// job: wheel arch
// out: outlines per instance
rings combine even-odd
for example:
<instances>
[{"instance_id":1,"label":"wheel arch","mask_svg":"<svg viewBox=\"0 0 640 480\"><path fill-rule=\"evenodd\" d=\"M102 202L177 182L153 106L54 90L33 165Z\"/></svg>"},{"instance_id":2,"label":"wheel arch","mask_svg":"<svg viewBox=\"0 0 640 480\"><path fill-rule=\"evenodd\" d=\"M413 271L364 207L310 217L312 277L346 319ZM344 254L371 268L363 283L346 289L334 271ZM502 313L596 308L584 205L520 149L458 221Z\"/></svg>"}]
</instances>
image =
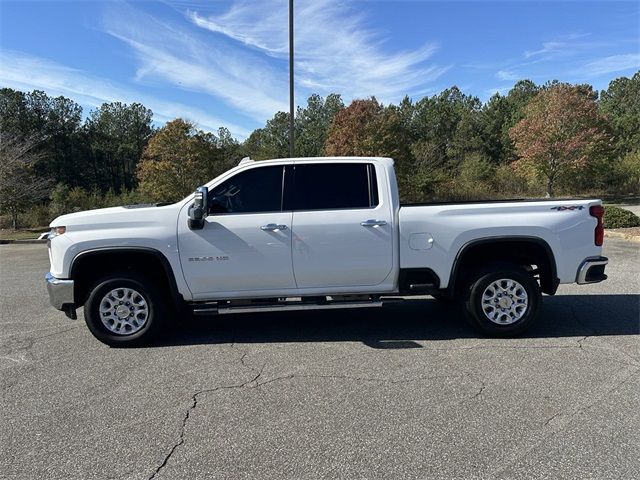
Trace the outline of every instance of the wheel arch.
<instances>
[{"instance_id":1,"label":"wheel arch","mask_svg":"<svg viewBox=\"0 0 640 480\"><path fill-rule=\"evenodd\" d=\"M74 290L75 306L82 306L88 297L93 281L110 272L125 272L129 270L144 274L154 282L177 302L183 301L182 296L179 292L175 276L167 257L158 250L148 247L103 247L84 251L77 254L71 262L69 277L74 280Z\"/></svg>"},{"instance_id":2,"label":"wheel arch","mask_svg":"<svg viewBox=\"0 0 640 480\"><path fill-rule=\"evenodd\" d=\"M537 265L541 289L545 294L554 295L559 285L559 280L557 276L557 267L553 251L549 244L542 238L529 236L498 236L475 239L463 245L458 252L453 263L451 274L447 289L447 294L453 297L460 289L469 273L476 268L491 262L504 261L525 265Z\"/></svg>"}]
</instances>

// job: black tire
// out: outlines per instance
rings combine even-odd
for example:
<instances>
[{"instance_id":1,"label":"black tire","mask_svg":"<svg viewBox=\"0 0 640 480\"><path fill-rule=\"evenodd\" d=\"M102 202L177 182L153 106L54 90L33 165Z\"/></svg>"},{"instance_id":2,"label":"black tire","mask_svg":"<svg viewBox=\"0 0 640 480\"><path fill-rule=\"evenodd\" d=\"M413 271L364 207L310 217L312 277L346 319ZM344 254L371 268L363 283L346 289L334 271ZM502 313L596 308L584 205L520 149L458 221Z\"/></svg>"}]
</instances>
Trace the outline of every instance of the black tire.
<instances>
[{"instance_id":1,"label":"black tire","mask_svg":"<svg viewBox=\"0 0 640 480\"><path fill-rule=\"evenodd\" d=\"M166 307L157 288L143 276L130 273L111 274L97 282L84 305L84 315L87 326L93 335L101 342L113 347L121 347L138 346L146 344L156 337L165 323ZM120 288L122 292L133 291L140 295L129 298L135 298L136 303L142 310L136 311L137 318L135 320L137 326L125 325L122 329L122 333L116 333L112 331L103 323L100 310L101 304L108 308L110 300L103 304L103 300L111 292ZM128 304L123 296L123 302L118 302L125 308ZM126 330L132 328L139 328L131 333ZM107 318L106 323L116 323ZM124 315L124 321L130 321ZM140 329L137 325L142 324ZM146 314L144 309L146 303ZM111 318L121 318L112 316Z\"/></svg>"},{"instance_id":2,"label":"black tire","mask_svg":"<svg viewBox=\"0 0 640 480\"><path fill-rule=\"evenodd\" d=\"M510 337L520 335L529 328L536 320L538 308L542 300L540 289L537 281L529 272L519 265L511 264L495 264L486 267L473 276L469 284L465 301L465 307L467 315L472 325L489 336L496 337ZM503 282L499 280L510 280L516 282L521 287L516 287L514 283ZM510 291L509 295L504 293L503 287ZM499 288L488 288L495 285ZM524 290L526 298L520 289ZM500 307L507 304L504 309Z\"/></svg>"}]
</instances>

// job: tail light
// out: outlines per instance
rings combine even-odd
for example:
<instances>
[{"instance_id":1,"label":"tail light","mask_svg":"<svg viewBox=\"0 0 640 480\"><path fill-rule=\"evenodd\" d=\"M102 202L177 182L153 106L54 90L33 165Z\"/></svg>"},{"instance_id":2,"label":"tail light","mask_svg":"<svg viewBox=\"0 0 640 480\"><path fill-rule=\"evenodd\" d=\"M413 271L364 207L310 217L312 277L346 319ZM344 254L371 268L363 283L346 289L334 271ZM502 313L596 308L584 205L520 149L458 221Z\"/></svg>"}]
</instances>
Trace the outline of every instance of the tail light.
<instances>
[{"instance_id":1,"label":"tail light","mask_svg":"<svg viewBox=\"0 0 640 480\"><path fill-rule=\"evenodd\" d=\"M590 215L597 219L597 224L594 233L594 241L596 246L602 246L604 237L604 226L603 221L604 211L604 207L600 205L591 206L589 210Z\"/></svg>"}]
</instances>

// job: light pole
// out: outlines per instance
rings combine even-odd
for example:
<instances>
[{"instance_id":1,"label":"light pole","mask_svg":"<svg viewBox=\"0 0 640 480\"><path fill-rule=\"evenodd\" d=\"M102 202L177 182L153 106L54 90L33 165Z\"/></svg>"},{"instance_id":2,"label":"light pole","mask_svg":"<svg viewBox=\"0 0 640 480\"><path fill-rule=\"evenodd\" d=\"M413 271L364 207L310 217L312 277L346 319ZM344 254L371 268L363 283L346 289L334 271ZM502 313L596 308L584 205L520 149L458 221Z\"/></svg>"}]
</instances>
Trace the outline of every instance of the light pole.
<instances>
[{"instance_id":1,"label":"light pole","mask_svg":"<svg viewBox=\"0 0 640 480\"><path fill-rule=\"evenodd\" d=\"M289 156L291 159L294 155L294 27L293 0L289 0L289 85L290 107L289 130Z\"/></svg>"}]
</instances>

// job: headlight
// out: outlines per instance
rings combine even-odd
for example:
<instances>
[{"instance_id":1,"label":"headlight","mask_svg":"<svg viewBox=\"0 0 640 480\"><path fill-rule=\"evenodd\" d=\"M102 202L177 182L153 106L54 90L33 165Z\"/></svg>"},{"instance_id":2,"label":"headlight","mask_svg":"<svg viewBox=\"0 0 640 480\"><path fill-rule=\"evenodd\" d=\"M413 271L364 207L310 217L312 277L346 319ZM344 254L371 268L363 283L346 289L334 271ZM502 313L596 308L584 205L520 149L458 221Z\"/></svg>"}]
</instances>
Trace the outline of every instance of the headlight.
<instances>
[{"instance_id":1,"label":"headlight","mask_svg":"<svg viewBox=\"0 0 640 480\"><path fill-rule=\"evenodd\" d=\"M50 239L63 234L66 232L66 226L58 226L56 227L52 227L51 231L49 234L48 238Z\"/></svg>"}]
</instances>

